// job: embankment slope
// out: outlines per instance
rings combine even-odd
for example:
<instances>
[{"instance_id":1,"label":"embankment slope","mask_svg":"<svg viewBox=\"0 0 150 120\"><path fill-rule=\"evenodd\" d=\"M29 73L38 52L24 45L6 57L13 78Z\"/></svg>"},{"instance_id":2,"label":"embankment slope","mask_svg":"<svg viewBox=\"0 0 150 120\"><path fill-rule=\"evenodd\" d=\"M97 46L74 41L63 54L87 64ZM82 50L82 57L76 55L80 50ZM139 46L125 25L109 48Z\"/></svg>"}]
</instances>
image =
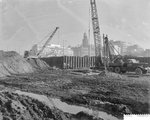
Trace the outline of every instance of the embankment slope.
<instances>
[{"instance_id":1,"label":"embankment slope","mask_svg":"<svg viewBox=\"0 0 150 120\"><path fill-rule=\"evenodd\" d=\"M49 67L45 62L39 59L28 59L28 60L24 58L16 52L14 51L7 51L9 52L0 51L0 77L4 77L8 75L17 74L31 73L37 71L35 70L39 70L44 69Z\"/></svg>"}]
</instances>

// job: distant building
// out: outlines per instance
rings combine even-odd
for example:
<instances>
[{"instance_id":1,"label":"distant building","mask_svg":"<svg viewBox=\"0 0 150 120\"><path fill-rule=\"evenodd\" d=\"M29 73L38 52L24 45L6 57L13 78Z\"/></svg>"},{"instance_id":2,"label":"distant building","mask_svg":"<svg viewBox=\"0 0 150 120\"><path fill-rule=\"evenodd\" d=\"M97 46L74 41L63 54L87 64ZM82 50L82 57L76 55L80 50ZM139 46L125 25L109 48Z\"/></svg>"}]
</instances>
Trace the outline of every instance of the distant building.
<instances>
[{"instance_id":1,"label":"distant building","mask_svg":"<svg viewBox=\"0 0 150 120\"><path fill-rule=\"evenodd\" d=\"M142 48L138 45L130 45L132 46L128 46L127 49L126 55L136 56L141 57L145 56L144 55L144 49Z\"/></svg>"},{"instance_id":2,"label":"distant building","mask_svg":"<svg viewBox=\"0 0 150 120\"><path fill-rule=\"evenodd\" d=\"M58 56L73 56L73 52L71 48L67 47L63 47L60 45L54 44L50 44L46 46L41 54L41 57L45 57ZM42 47L43 46L38 46L37 49L38 52Z\"/></svg>"},{"instance_id":3,"label":"distant building","mask_svg":"<svg viewBox=\"0 0 150 120\"><path fill-rule=\"evenodd\" d=\"M85 32L83 38L82 43L82 47L88 47L89 45L88 37L87 36Z\"/></svg>"},{"instance_id":4,"label":"distant building","mask_svg":"<svg viewBox=\"0 0 150 120\"><path fill-rule=\"evenodd\" d=\"M146 49L144 52L144 57L150 57L150 49Z\"/></svg>"},{"instance_id":5,"label":"distant building","mask_svg":"<svg viewBox=\"0 0 150 120\"><path fill-rule=\"evenodd\" d=\"M114 50L115 48L114 53L114 55L121 55L122 54L122 50L120 46L116 45L114 45Z\"/></svg>"},{"instance_id":6,"label":"distant building","mask_svg":"<svg viewBox=\"0 0 150 120\"><path fill-rule=\"evenodd\" d=\"M127 43L123 41L118 41L110 40L110 43L112 43L112 45L116 48L115 53L123 55L125 55L127 51ZM116 50L117 50L117 51L116 52Z\"/></svg>"},{"instance_id":7,"label":"distant building","mask_svg":"<svg viewBox=\"0 0 150 120\"><path fill-rule=\"evenodd\" d=\"M91 45L89 45L89 41L87 36L86 33L84 33L82 41L82 44L80 46L76 47L72 47L74 57L75 56L82 56L80 57L85 56L94 56L95 54L95 50L93 46Z\"/></svg>"}]
</instances>

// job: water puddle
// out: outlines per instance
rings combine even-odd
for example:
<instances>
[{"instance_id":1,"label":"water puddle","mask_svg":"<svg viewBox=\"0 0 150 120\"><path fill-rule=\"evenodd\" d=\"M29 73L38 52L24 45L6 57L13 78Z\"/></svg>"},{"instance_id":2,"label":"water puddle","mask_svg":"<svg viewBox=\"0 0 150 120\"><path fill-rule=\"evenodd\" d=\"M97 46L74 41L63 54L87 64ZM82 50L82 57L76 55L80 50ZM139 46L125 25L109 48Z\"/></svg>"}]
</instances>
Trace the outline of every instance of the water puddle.
<instances>
[{"instance_id":1,"label":"water puddle","mask_svg":"<svg viewBox=\"0 0 150 120\"><path fill-rule=\"evenodd\" d=\"M53 103L49 100L47 96L43 95L36 94L27 92L19 91L21 90L17 90L14 92L20 95L23 95L31 97L31 98L39 100L41 102L42 102L51 108L54 107Z\"/></svg>"},{"instance_id":2,"label":"water puddle","mask_svg":"<svg viewBox=\"0 0 150 120\"><path fill-rule=\"evenodd\" d=\"M89 115L93 115L97 117L102 118L105 120L119 120L119 119L115 117L110 114L105 113L107 112L99 111L95 111L91 109L79 106L74 105L70 105L64 102L63 102L59 99L53 98L49 98L43 95L34 94L34 93L23 92L19 90L17 90L14 92L20 95L23 95L31 97L40 101L44 103L50 107L50 108L55 107L63 111L64 112L66 112L72 114L76 114L82 111L88 113Z\"/></svg>"},{"instance_id":3,"label":"water puddle","mask_svg":"<svg viewBox=\"0 0 150 120\"><path fill-rule=\"evenodd\" d=\"M53 99L52 100L55 106L56 107L64 112L71 113L72 114L76 114L82 111L83 111L89 114L89 115L93 115L97 117L103 118L105 120L119 120L119 119L111 115L106 113L107 112L98 111L94 111L91 109L79 106L74 105L70 105L64 102L63 102L59 99L51 98L49 99Z\"/></svg>"}]
</instances>

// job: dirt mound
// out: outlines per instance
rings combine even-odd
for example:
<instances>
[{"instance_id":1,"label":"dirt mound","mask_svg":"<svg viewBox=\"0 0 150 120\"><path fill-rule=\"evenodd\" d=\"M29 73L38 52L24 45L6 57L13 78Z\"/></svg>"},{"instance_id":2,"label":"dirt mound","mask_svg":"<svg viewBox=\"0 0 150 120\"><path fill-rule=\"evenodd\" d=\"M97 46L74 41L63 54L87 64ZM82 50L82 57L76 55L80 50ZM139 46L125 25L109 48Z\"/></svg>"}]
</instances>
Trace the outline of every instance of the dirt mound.
<instances>
[{"instance_id":1,"label":"dirt mound","mask_svg":"<svg viewBox=\"0 0 150 120\"><path fill-rule=\"evenodd\" d=\"M36 58L30 58L26 60L31 64L33 68L37 70L38 69L43 69L41 70L49 68L49 64L48 66L47 63L40 59Z\"/></svg>"},{"instance_id":2,"label":"dirt mound","mask_svg":"<svg viewBox=\"0 0 150 120\"><path fill-rule=\"evenodd\" d=\"M110 77L108 78L112 77L110 78L116 78L121 79L125 77L125 76L122 75L117 73L106 71L101 71L103 72L99 73L99 76L106 77Z\"/></svg>"},{"instance_id":3,"label":"dirt mound","mask_svg":"<svg viewBox=\"0 0 150 120\"><path fill-rule=\"evenodd\" d=\"M32 66L21 56L17 53L13 51L7 52L1 51L0 54L0 77L1 77L12 74L18 74L25 73L29 73L34 71Z\"/></svg>"},{"instance_id":4,"label":"dirt mound","mask_svg":"<svg viewBox=\"0 0 150 120\"><path fill-rule=\"evenodd\" d=\"M4 64L0 63L0 77L3 77L7 75L11 75L10 74L3 65Z\"/></svg>"},{"instance_id":5,"label":"dirt mound","mask_svg":"<svg viewBox=\"0 0 150 120\"><path fill-rule=\"evenodd\" d=\"M49 67L43 60L37 59L29 59L27 60L17 53L18 52L10 51L8 52L0 51L0 77L2 77L13 74L31 73L38 70L48 69Z\"/></svg>"}]
</instances>

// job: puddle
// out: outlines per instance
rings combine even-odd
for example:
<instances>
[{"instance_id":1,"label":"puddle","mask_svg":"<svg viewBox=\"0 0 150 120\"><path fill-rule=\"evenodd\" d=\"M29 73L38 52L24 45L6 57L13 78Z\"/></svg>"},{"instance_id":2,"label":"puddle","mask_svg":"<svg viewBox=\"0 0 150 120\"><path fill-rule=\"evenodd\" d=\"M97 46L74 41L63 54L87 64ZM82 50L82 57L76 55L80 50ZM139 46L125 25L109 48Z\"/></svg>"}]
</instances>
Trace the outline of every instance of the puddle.
<instances>
[{"instance_id":1,"label":"puddle","mask_svg":"<svg viewBox=\"0 0 150 120\"><path fill-rule=\"evenodd\" d=\"M53 99L52 100L55 106L56 107L64 112L71 113L72 114L76 114L82 111L83 111L89 114L89 115L93 115L97 117L103 118L105 120L119 120L119 119L111 115L106 113L107 112L98 111L94 111L91 109L79 106L74 105L70 105L64 102L63 102L59 99L51 98L49 99Z\"/></svg>"},{"instance_id":2,"label":"puddle","mask_svg":"<svg viewBox=\"0 0 150 120\"><path fill-rule=\"evenodd\" d=\"M23 95L31 97L40 101L44 103L50 107L50 108L55 107L63 111L64 112L66 112L72 114L76 114L82 111L88 113L89 115L93 115L97 117L103 118L105 120L119 120L119 119L111 115L106 113L107 112L98 111L94 111L91 109L79 106L74 105L70 105L64 102L63 102L59 99L53 98L49 98L43 95L34 94L34 93L23 92L19 90L17 90L14 92L20 95Z\"/></svg>"},{"instance_id":3,"label":"puddle","mask_svg":"<svg viewBox=\"0 0 150 120\"><path fill-rule=\"evenodd\" d=\"M23 95L28 96L35 99L40 100L38 101L42 102L51 108L55 107L54 106L52 102L51 102L49 98L48 100L48 97L44 95L35 94L33 93L25 92L18 90L17 90L14 92L20 95Z\"/></svg>"}]
</instances>

